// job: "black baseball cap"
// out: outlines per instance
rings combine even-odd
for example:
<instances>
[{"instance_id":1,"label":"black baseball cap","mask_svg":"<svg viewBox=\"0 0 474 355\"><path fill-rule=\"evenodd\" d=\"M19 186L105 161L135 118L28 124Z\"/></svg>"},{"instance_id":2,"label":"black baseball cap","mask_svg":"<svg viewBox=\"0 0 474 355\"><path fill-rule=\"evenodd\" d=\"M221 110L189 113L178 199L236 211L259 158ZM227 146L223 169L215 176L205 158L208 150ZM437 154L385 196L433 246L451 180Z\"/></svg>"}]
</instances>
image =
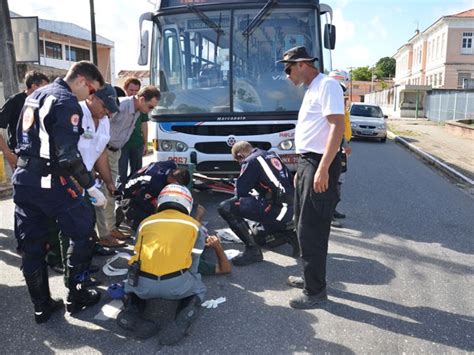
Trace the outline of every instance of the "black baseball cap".
<instances>
[{"instance_id":1,"label":"black baseball cap","mask_svg":"<svg viewBox=\"0 0 474 355\"><path fill-rule=\"evenodd\" d=\"M103 101L105 106L111 113L115 113L119 112L119 108L118 103L116 91L112 85L108 83L104 83L106 84L100 89L94 93L94 95Z\"/></svg>"}]
</instances>

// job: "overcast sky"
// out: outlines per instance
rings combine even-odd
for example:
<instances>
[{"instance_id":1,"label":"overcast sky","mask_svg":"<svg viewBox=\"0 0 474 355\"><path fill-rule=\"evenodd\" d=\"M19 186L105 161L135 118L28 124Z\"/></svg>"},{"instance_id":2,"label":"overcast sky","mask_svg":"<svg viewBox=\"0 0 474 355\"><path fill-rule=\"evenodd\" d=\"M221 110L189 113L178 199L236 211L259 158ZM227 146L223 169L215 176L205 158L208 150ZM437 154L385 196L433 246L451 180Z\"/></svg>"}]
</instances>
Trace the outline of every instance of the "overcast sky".
<instances>
[{"instance_id":1,"label":"overcast sky","mask_svg":"<svg viewBox=\"0 0 474 355\"><path fill-rule=\"evenodd\" d=\"M374 64L379 58L392 55L413 35L416 27L423 31L442 16L454 14L474 7L474 0L339 0L320 1L332 6L334 13L334 23L337 27L337 40L336 49L333 54L333 69L343 69ZM138 19L141 14L153 10L155 5L146 0L95 0L96 26L96 33L115 42L116 73L124 69L147 69L137 65L138 41ZM9 0L10 10L25 16L38 16L44 19L71 22L90 30L89 0Z\"/></svg>"}]
</instances>

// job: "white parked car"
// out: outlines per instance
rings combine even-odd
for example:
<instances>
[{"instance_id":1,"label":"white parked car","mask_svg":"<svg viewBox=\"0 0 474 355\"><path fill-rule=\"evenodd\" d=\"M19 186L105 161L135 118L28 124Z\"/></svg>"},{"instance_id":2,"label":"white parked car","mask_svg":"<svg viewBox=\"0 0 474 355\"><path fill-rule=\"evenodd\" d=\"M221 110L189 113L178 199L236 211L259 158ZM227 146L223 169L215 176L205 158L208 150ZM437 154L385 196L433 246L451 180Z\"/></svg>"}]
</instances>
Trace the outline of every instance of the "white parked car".
<instances>
[{"instance_id":1,"label":"white parked car","mask_svg":"<svg viewBox=\"0 0 474 355\"><path fill-rule=\"evenodd\" d=\"M380 139L381 142L386 142L387 130L385 119L389 116L384 116L380 106L362 103L352 103L350 110L350 119L353 137L373 138Z\"/></svg>"}]
</instances>

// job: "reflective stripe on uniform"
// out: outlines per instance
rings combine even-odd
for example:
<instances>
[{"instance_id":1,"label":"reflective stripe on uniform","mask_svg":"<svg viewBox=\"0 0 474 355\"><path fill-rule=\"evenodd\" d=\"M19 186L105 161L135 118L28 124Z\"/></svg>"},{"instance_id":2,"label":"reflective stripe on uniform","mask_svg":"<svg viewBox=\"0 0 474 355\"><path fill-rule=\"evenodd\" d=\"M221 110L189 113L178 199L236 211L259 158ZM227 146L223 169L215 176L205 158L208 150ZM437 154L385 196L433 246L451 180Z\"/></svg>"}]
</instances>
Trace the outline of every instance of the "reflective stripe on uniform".
<instances>
[{"instance_id":1,"label":"reflective stripe on uniform","mask_svg":"<svg viewBox=\"0 0 474 355\"><path fill-rule=\"evenodd\" d=\"M39 132L40 144L40 157L46 159L50 159L50 150L49 135L46 130L44 123L44 119L49 113L51 109L53 104L56 100L56 96L50 95L45 100L43 105L39 110L40 128Z\"/></svg>"},{"instance_id":2,"label":"reflective stripe on uniform","mask_svg":"<svg viewBox=\"0 0 474 355\"><path fill-rule=\"evenodd\" d=\"M125 188L129 188L129 187L134 185L136 183L141 181L145 181L147 182L151 181L152 177L153 176L145 175L144 176L140 176L130 180L126 183Z\"/></svg>"},{"instance_id":3,"label":"reflective stripe on uniform","mask_svg":"<svg viewBox=\"0 0 474 355\"><path fill-rule=\"evenodd\" d=\"M193 254L200 255L203 253L204 249L201 249L193 248L192 251Z\"/></svg>"},{"instance_id":4,"label":"reflective stripe on uniform","mask_svg":"<svg viewBox=\"0 0 474 355\"><path fill-rule=\"evenodd\" d=\"M49 135L46 130L44 123L44 118L48 115L51 110L53 104L56 100L56 96L50 95L45 100L43 106L39 110L39 116L40 122L39 120L40 127L39 131L40 145L40 157L47 159L50 159L50 148ZM51 188L51 175L41 178L41 188Z\"/></svg>"},{"instance_id":5,"label":"reflective stripe on uniform","mask_svg":"<svg viewBox=\"0 0 474 355\"><path fill-rule=\"evenodd\" d=\"M143 223L140 225L138 233L140 233L144 226L160 222L165 222L169 223L170 222L175 223L179 223L189 225L196 229L196 231L199 231L199 227L194 224L194 223L187 221L179 219L154 219L156 220L147 221Z\"/></svg>"},{"instance_id":6,"label":"reflective stripe on uniform","mask_svg":"<svg viewBox=\"0 0 474 355\"><path fill-rule=\"evenodd\" d=\"M276 219L278 221L282 221L282 220L286 214L288 210L288 204L286 203L282 203L282 207L280 212Z\"/></svg>"},{"instance_id":7,"label":"reflective stripe on uniform","mask_svg":"<svg viewBox=\"0 0 474 355\"><path fill-rule=\"evenodd\" d=\"M259 162L263 169L265 173L270 180L275 186L275 187L281 189L282 193L286 192L285 189L280 182L276 177L262 156L257 156L257 161Z\"/></svg>"}]
</instances>

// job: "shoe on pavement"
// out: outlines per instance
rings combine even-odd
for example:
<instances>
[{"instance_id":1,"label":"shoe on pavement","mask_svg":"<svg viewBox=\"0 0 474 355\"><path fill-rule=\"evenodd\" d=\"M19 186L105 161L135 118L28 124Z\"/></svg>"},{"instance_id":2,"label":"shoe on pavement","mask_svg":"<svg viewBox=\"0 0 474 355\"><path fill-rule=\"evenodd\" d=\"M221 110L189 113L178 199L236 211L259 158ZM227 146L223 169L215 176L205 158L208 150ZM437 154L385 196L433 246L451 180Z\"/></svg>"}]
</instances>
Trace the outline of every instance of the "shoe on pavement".
<instances>
[{"instance_id":1,"label":"shoe on pavement","mask_svg":"<svg viewBox=\"0 0 474 355\"><path fill-rule=\"evenodd\" d=\"M130 238L130 235L126 235L117 229L115 229L110 232L110 236L121 241L122 241L126 240Z\"/></svg>"},{"instance_id":2,"label":"shoe on pavement","mask_svg":"<svg viewBox=\"0 0 474 355\"><path fill-rule=\"evenodd\" d=\"M304 287L304 281L303 277L295 276L289 276L287 280L287 285L291 286L291 287L303 289Z\"/></svg>"},{"instance_id":3,"label":"shoe on pavement","mask_svg":"<svg viewBox=\"0 0 474 355\"><path fill-rule=\"evenodd\" d=\"M260 248L255 246L251 246L251 247L246 246L244 252L239 253L236 257L232 259L232 263L236 266L244 266L252 264L252 263L261 262L263 261L263 255Z\"/></svg>"},{"instance_id":4,"label":"shoe on pavement","mask_svg":"<svg viewBox=\"0 0 474 355\"><path fill-rule=\"evenodd\" d=\"M325 288L319 293L314 295L310 295L303 293L295 298L291 299L289 303L292 308L299 309L313 309L318 308L328 300L327 293L327 289Z\"/></svg>"},{"instance_id":5,"label":"shoe on pavement","mask_svg":"<svg viewBox=\"0 0 474 355\"><path fill-rule=\"evenodd\" d=\"M332 227L338 228L342 228L342 223L334 219L332 219L331 224Z\"/></svg>"},{"instance_id":6,"label":"shoe on pavement","mask_svg":"<svg viewBox=\"0 0 474 355\"><path fill-rule=\"evenodd\" d=\"M105 247L98 243L96 243L94 247L93 254L93 255L102 256L107 256L114 255L115 253L115 251Z\"/></svg>"},{"instance_id":7,"label":"shoe on pavement","mask_svg":"<svg viewBox=\"0 0 474 355\"><path fill-rule=\"evenodd\" d=\"M101 246L110 248L114 248L125 247L126 245L126 243L120 241L110 235L107 235L107 236L101 239L99 243Z\"/></svg>"},{"instance_id":8,"label":"shoe on pavement","mask_svg":"<svg viewBox=\"0 0 474 355\"><path fill-rule=\"evenodd\" d=\"M345 214L340 212L336 210L335 211L333 215L334 218L338 219L342 219L346 218L346 215Z\"/></svg>"}]
</instances>

